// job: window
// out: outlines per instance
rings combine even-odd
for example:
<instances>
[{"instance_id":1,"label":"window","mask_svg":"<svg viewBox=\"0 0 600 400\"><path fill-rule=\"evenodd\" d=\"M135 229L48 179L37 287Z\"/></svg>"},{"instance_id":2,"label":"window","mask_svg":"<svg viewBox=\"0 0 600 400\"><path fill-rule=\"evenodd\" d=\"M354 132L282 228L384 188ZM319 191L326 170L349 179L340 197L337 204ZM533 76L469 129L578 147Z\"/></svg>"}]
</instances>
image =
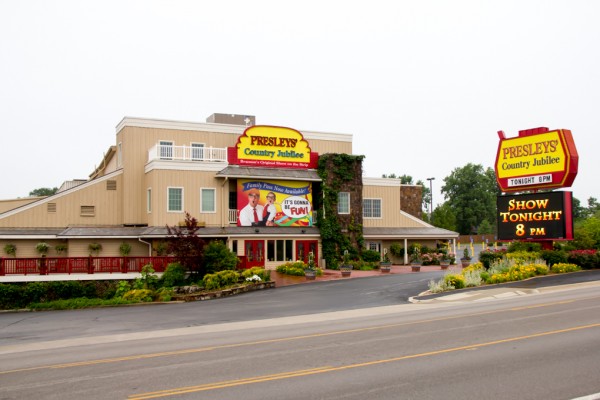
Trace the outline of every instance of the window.
<instances>
[{"instance_id":1,"label":"window","mask_svg":"<svg viewBox=\"0 0 600 400\"><path fill-rule=\"evenodd\" d=\"M281 261L292 260L293 256L292 252L293 246L293 240L268 240L267 245L267 257L268 261Z\"/></svg>"},{"instance_id":2,"label":"window","mask_svg":"<svg viewBox=\"0 0 600 400\"><path fill-rule=\"evenodd\" d=\"M349 214L350 212L350 193L346 192L341 192L339 193L338 194L338 214Z\"/></svg>"},{"instance_id":3,"label":"window","mask_svg":"<svg viewBox=\"0 0 600 400\"><path fill-rule=\"evenodd\" d=\"M80 211L80 216L85 217L94 217L95 215L95 206L81 206Z\"/></svg>"},{"instance_id":4,"label":"window","mask_svg":"<svg viewBox=\"0 0 600 400\"><path fill-rule=\"evenodd\" d=\"M203 160L204 158L204 144L200 143L191 143L191 154L192 160Z\"/></svg>"},{"instance_id":5,"label":"window","mask_svg":"<svg viewBox=\"0 0 600 400\"><path fill-rule=\"evenodd\" d=\"M201 203L200 208L203 213L216 213L216 189L212 188L201 188Z\"/></svg>"},{"instance_id":6,"label":"window","mask_svg":"<svg viewBox=\"0 0 600 400\"><path fill-rule=\"evenodd\" d=\"M363 218L381 218L381 199L363 199Z\"/></svg>"},{"instance_id":7,"label":"window","mask_svg":"<svg viewBox=\"0 0 600 400\"><path fill-rule=\"evenodd\" d=\"M153 189L149 188L147 190L147 213L151 213L152 211L152 190Z\"/></svg>"},{"instance_id":8,"label":"window","mask_svg":"<svg viewBox=\"0 0 600 400\"><path fill-rule=\"evenodd\" d=\"M171 187L168 190L168 197L167 201L168 207L168 212L183 212L183 188Z\"/></svg>"},{"instance_id":9,"label":"window","mask_svg":"<svg viewBox=\"0 0 600 400\"><path fill-rule=\"evenodd\" d=\"M172 159L173 157L173 142L169 141L161 141L159 142L159 146L160 158L163 159Z\"/></svg>"}]
</instances>

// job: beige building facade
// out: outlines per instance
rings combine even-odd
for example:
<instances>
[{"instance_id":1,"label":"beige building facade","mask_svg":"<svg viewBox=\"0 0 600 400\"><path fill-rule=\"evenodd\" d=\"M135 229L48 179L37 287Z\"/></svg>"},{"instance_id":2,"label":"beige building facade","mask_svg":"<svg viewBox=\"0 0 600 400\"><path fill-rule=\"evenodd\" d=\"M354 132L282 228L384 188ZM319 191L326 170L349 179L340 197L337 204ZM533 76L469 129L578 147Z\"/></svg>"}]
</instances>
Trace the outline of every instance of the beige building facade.
<instances>
[{"instance_id":1,"label":"beige building facade","mask_svg":"<svg viewBox=\"0 0 600 400\"><path fill-rule=\"evenodd\" d=\"M101 244L100 256L119 256L119 247L123 242L131 244L131 256L156 255L168 235L166 226L181 225L187 212L198 220L201 228L198 233L205 240L221 239L238 255L246 267L258 265L273 269L284 261L303 259L312 251L320 262L322 243L316 219L315 196L321 196L321 181L315 169L315 161L321 153L354 154L352 135L254 125L255 116L214 114L202 123L126 117L117 125L115 143L104 154L98 167L89 175L89 179L65 182L53 196L0 201L0 257L13 257L4 251L6 244L16 246L16 257L37 257L36 244L43 241L51 245L51 256L78 257L89 255L89 243ZM452 242L458 237L457 233L433 227L420 219L421 195L419 186L404 185L397 179L369 178L362 177L363 233L366 248L382 253L393 243L399 243L404 247L416 242L429 246L442 242ZM263 202L269 197L277 197L271 221L244 226L241 222L245 203L251 196L254 187ZM264 158L264 154L279 161L272 162ZM52 248L68 248L55 254ZM406 263L407 259L395 259L395 263ZM260 208L267 214L265 202Z\"/></svg>"}]
</instances>

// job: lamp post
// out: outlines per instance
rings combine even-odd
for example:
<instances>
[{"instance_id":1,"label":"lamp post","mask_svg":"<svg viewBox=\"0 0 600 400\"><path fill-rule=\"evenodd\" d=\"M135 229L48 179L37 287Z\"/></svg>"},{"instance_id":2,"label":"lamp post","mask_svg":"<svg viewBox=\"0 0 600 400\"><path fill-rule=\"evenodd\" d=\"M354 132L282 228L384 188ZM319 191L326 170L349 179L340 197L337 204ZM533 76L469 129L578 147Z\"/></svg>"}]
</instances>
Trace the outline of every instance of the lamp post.
<instances>
[{"instance_id":1,"label":"lamp post","mask_svg":"<svg viewBox=\"0 0 600 400\"><path fill-rule=\"evenodd\" d=\"M435 178L436 177L431 177L426 179L429 181L430 187L430 214L429 218L431 219L432 213L433 199L432 182Z\"/></svg>"}]
</instances>

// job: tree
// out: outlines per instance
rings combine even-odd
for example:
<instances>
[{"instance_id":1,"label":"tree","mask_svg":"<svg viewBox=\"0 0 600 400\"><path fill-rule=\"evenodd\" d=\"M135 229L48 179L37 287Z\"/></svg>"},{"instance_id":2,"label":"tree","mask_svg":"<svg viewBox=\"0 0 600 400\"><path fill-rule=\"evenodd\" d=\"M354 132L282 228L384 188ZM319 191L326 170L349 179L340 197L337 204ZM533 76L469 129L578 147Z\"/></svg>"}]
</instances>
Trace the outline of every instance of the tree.
<instances>
[{"instance_id":1,"label":"tree","mask_svg":"<svg viewBox=\"0 0 600 400\"><path fill-rule=\"evenodd\" d=\"M168 244L169 248L168 252L175 255L177 261L189 271L198 274L203 274L202 268L204 241L196 235L199 228L197 219L193 217L187 212L185 212L185 227L175 226L172 227L166 226L170 239Z\"/></svg>"},{"instance_id":2,"label":"tree","mask_svg":"<svg viewBox=\"0 0 600 400\"><path fill-rule=\"evenodd\" d=\"M54 195L58 190L57 186L53 188L39 188L32 190L29 194L29 196L36 196L40 197L45 196L49 196Z\"/></svg>"},{"instance_id":3,"label":"tree","mask_svg":"<svg viewBox=\"0 0 600 400\"><path fill-rule=\"evenodd\" d=\"M204 248L204 263L206 267L206 273L213 273L225 270L234 270L237 266L239 260L236 254L231 251L222 241L214 240L207 244Z\"/></svg>"},{"instance_id":4,"label":"tree","mask_svg":"<svg viewBox=\"0 0 600 400\"><path fill-rule=\"evenodd\" d=\"M501 193L496 181L494 171L490 168L484 169L482 165L477 165L469 163L463 167L454 169L450 175L444 179L444 184L441 189L448 204L456 216L458 233L463 234L468 234L475 233L477 228L483 220L492 221L496 221L496 196Z\"/></svg>"},{"instance_id":5,"label":"tree","mask_svg":"<svg viewBox=\"0 0 600 400\"><path fill-rule=\"evenodd\" d=\"M452 231L456 231L457 228L456 223L456 216L454 212L447 202L444 202L443 204L435 208L433 211L431 219L431 224L437 227L445 229Z\"/></svg>"},{"instance_id":6,"label":"tree","mask_svg":"<svg viewBox=\"0 0 600 400\"><path fill-rule=\"evenodd\" d=\"M404 175L399 176L394 173L390 174L384 174L383 173L382 178L396 179L400 179L401 183L402 184L409 185L413 185L413 180L412 176L404 174Z\"/></svg>"}]
</instances>

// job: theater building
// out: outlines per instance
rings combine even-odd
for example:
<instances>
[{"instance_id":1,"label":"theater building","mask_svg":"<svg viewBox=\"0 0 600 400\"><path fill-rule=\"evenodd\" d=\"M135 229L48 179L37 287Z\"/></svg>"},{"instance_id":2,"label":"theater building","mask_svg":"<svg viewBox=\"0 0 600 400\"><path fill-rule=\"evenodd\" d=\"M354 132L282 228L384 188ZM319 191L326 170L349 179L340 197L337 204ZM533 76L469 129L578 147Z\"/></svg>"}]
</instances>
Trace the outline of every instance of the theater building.
<instances>
[{"instance_id":1,"label":"theater building","mask_svg":"<svg viewBox=\"0 0 600 400\"><path fill-rule=\"evenodd\" d=\"M4 200L0 201L0 255L4 257L37 257L36 245L41 242L49 243L52 257L80 257L89 255L91 243L101 244L100 256L118 256L121 243L129 243L132 257L161 254L168 233L166 226L182 225L186 212L200 221L198 235L207 241L215 239L223 240L241 259L243 267L260 266L273 269L284 261L306 259L311 251L322 266L323 236L319 228L318 215L325 210L323 200L335 181L325 182L319 171L319 158L353 154L352 134L308 131L256 124L253 116L214 114L203 123L125 117L116 127L116 139L87 179L66 181L53 196ZM421 186L402 185L398 179L366 178L362 176L361 157L354 157L358 160L353 177L337 188L336 211L342 223L346 217L354 229L341 229L342 234L360 235L363 247L383 253L394 242L406 247L415 242L430 246L442 242L454 243L457 233L434 227L421 220ZM16 248L16 255L6 254L5 247L9 243ZM408 262L405 256L392 260L400 264Z\"/></svg>"}]
</instances>

